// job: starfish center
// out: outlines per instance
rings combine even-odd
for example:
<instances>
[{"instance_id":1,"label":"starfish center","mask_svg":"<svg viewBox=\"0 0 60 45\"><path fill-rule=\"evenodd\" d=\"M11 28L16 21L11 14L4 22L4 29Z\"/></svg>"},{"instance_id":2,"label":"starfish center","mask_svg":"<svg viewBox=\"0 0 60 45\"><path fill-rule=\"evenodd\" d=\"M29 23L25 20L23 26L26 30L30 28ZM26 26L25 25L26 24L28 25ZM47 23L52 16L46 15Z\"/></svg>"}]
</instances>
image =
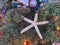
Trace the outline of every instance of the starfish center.
<instances>
[{"instance_id":1,"label":"starfish center","mask_svg":"<svg viewBox=\"0 0 60 45\"><path fill-rule=\"evenodd\" d=\"M36 22L33 22L33 25L37 25Z\"/></svg>"}]
</instances>

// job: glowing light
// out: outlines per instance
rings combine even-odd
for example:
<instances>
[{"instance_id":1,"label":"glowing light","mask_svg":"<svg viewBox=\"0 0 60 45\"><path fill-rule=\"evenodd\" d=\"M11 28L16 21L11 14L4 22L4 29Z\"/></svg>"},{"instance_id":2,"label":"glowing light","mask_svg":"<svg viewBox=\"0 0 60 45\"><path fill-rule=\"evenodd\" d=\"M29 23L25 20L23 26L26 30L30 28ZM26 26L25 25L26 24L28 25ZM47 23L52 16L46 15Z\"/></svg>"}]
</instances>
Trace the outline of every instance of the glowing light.
<instances>
[{"instance_id":1,"label":"glowing light","mask_svg":"<svg viewBox=\"0 0 60 45\"><path fill-rule=\"evenodd\" d=\"M26 45L26 41L25 40L24 45Z\"/></svg>"},{"instance_id":2,"label":"glowing light","mask_svg":"<svg viewBox=\"0 0 60 45\"><path fill-rule=\"evenodd\" d=\"M30 42L26 40L25 40L23 44L24 45L30 45Z\"/></svg>"},{"instance_id":3,"label":"glowing light","mask_svg":"<svg viewBox=\"0 0 60 45\"><path fill-rule=\"evenodd\" d=\"M57 27L57 31L60 30L60 27Z\"/></svg>"}]
</instances>

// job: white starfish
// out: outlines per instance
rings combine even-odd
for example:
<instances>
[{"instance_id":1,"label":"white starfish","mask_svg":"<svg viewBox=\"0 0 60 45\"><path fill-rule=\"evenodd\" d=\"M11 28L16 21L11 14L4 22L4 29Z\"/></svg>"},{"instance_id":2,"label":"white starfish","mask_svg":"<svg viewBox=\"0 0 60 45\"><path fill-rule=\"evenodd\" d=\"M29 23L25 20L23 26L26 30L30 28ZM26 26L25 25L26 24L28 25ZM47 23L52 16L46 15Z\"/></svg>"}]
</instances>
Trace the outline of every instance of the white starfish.
<instances>
[{"instance_id":1,"label":"white starfish","mask_svg":"<svg viewBox=\"0 0 60 45\"><path fill-rule=\"evenodd\" d=\"M27 28L22 29L21 33L20 31L21 34L25 32L31 28L34 27L38 35L42 40L43 38L41 34L37 25L41 25L49 23L49 21L47 21L37 22L38 17L38 13L35 13L34 21L31 20L25 17L22 18L29 23L30 23L32 24L26 27Z\"/></svg>"}]
</instances>

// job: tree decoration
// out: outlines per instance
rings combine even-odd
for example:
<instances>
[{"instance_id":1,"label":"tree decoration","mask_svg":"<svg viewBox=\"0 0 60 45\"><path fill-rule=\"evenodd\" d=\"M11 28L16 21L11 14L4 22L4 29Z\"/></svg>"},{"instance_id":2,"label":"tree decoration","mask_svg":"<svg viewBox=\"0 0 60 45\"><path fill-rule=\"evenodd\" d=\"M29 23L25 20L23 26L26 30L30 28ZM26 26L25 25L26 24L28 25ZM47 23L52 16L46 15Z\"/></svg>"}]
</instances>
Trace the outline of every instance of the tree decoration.
<instances>
[{"instance_id":1,"label":"tree decoration","mask_svg":"<svg viewBox=\"0 0 60 45\"><path fill-rule=\"evenodd\" d=\"M39 0L39 2L42 2L44 0Z\"/></svg>"},{"instance_id":2,"label":"tree decoration","mask_svg":"<svg viewBox=\"0 0 60 45\"><path fill-rule=\"evenodd\" d=\"M21 34L25 32L31 28L34 27L35 28L38 35L42 40L43 38L39 30L37 25L43 25L49 23L49 21L47 21L37 22L38 17L38 13L35 13L34 21L31 20L25 17L22 17L24 20L32 24L26 27L27 28L22 29L20 33L21 33Z\"/></svg>"},{"instance_id":3,"label":"tree decoration","mask_svg":"<svg viewBox=\"0 0 60 45\"><path fill-rule=\"evenodd\" d=\"M43 0L44 3L47 3L49 1L47 0Z\"/></svg>"},{"instance_id":4,"label":"tree decoration","mask_svg":"<svg viewBox=\"0 0 60 45\"><path fill-rule=\"evenodd\" d=\"M8 3L7 0L0 0L0 12L2 12L3 15L4 15L4 20L6 18L7 20L10 20L10 21L7 21L7 24L4 25L4 24L0 26L0 30L4 32L0 32L2 34L4 35L2 36L2 40L0 40L0 45L21 45L21 41L23 41L24 42L24 40L23 39L26 39L27 40L28 38L31 38L29 40L32 43L31 45L35 44L33 43L35 40L39 40L41 38L41 39L44 38L44 39L46 42L49 42L51 40L53 43L54 41L58 41L60 39L56 38L55 31L54 31L55 29L60 31L60 24L59 24L60 23L60 19L57 19L60 18L60 3L59 4L58 3L53 3L54 1L53 0L40 0L40 3L39 0L35 0L39 2L39 5L37 4L37 6L36 7L37 9L36 10L39 11L39 9L41 9L43 5L44 10L40 10L40 12L38 12L39 15L38 16L39 18L37 19L36 23L35 21L32 21L33 19L30 18L33 18L35 15L34 14L31 14L33 11L29 9L25 9L29 7L29 4L28 7L25 8L25 7L23 8L23 5L27 6L26 4L27 4L26 0L21 0L22 1L22 3L18 2L18 5L20 5L20 7L18 6L18 8L16 8L14 7L16 5L12 6L12 2L13 0L8 0ZM48 25L43 25L43 24L47 24L48 23L48 21L46 21L47 16L49 20L50 21ZM9 39L12 39L12 40L10 41L11 42L11 44L7 44ZM16 40L16 39L12 39L13 36L15 36L19 41ZM24 31L25 32L24 30L26 29L26 33L20 34L20 33ZM2 20L4 22L2 18L3 18L3 16L1 14L0 17L1 17L0 20ZM29 27L30 25L29 23L31 23L31 25L33 26L31 27L32 29L31 30L29 30L31 28ZM4 8L5 8L5 10L6 11L5 14L4 14ZM20 20L22 24L19 25ZM42 34L43 37L40 37L41 36L40 34ZM41 3L44 3L42 5L40 5ZM22 3L26 3L26 4L22 4ZM49 43L49 45L53 45ZM40 33L39 30L42 32ZM17 1L17 0L14 0L14 1ZM48 2L45 2L45 1L48 1ZM33 6L35 3L33 3ZM35 10L35 8L32 9ZM22 21L24 19L24 22ZM29 44L26 44L26 45L29 45ZM25 1L25 2L23 2L23 1ZM4 8L2 8L4 6ZM1 9L3 9L2 11ZM39 21L41 21L40 23ZM39 26L41 24L41 26ZM29 25L28 27L27 25ZM33 29L32 27L34 27ZM38 27L40 28L38 29ZM34 28L36 29L34 30ZM20 43L18 44L18 42ZM47 43L46 45L48 45ZM26 20L26 23L25 23ZM39 24L36 24L39 23ZM24 26L24 27L21 27ZM20 8L20 7L22 7ZM34 13L36 13L34 12ZM29 13L27 14L27 13ZM24 17L24 16L26 16ZM22 19L22 18L24 18ZM19 27L19 26L21 26ZM25 28L23 29L23 28ZM35 31L36 30L36 32ZM20 0L19 0L20 1ZM27 0L28 1L28 0ZM32 1L33 1L33 0ZM7 3L6 2L7 2ZM21 4L21 5L20 4ZM20 10L21 9L21 10ZM31 11L31 12L30 11ZM33 15L34 15L34 16ZM37 16L36 16L37 17ZM49 17L48 17L49 16ZM35 18L34 18L35 19ZM39 20L40 19L40 20ZM39 20L39 21L38 20ZM45 20L45 21L44 21ZM1 22L1 21L0 22ZM45 22L46 21L46 22ZM52 22L51 22L52 21ZM18 23L17 22L18 22ZM46 23L47 22L47 23ZM1 23L0 23L1 24ZM25 24L24 23L25 23ZM34 23L34 24L33 24ZM24 25L23 25L24 24ZM26 26L27 26L27 27ZM35 26L36 26L36 27ZM37 26L38 26L38 27ZM25 27L26 27L26 28ZM28 29L27 28L28 28ZM27 31L28 30L28 31ZM21 31L21 32L20 32ZM36 33L37 32L37 33ZM39 33L39 34L38 34ZM38 34L38 35L37 35ZM40 37L40 38L39 38ZM0 39L1 39L1 38ZM31 40L31 41L30 40ZM38 41L37 41L38 42ZM43 41L42 41L43 42ZM23 44L22 44L23 45Z\"/></svg>"},{"instance_id":5,"label":"tree decoration","mask_svg":"<svg viewBox=\"0 0 60 45\"><path fill-rule=\"evenodd\" d=\"M48 18L49 20L54 22L58 20L58 16L49 16Z\"/></svg>"},{"instance_id":6,"label":"tree decoration","mask_svg":"<svg viewBox=\"0 0 60 45\"><path fill-rule=\"evenodd\" d=\"M35 0L30 0L30 5L28 6L33 7L35 7L37 5L37 1ZM28 2L28 4L29 4L29 3Z\"/></svg>"},{"instance_id":7,"label":"tree decoration","mask_svg":"<svg viewBox=\"0 0 60 45\"><path fill-rule=\"evenodd\" d=\"M22 3L23 5L31 7L35 7L37 5L37 1L35 0L29 0L31 1L27 0L18 0L18 3Z\"/></svg>"},{"instance_id":8,"label":"tree decoration","mask_svg":"<svg viewBox=\"0 0 60 45\"><path fill-rule=\"evenodd\" d=\"M18 2L16 1L12 1L12 6L16 8L17 8L18 4Z\"/></svg>"},{"instance_id":9,"label":"tree decoration","mask_svg":"<svg viewBox=\"0 0 60 45\"><path fill-rule=\"evenodd\" d=\"M29 41L25 41L23 45L30 45L30 42Z\"/></svg>"},{"instance_id":10,"label":"tree decoration","mask_svg":"<svg viewBox=\"0 0 60 45\"><path fill-rule=\"evenodd\" d=\"M4 17L5 12L4 7L3 5L2 10L2 16Z\"/></svg>"},{"instance_id":11,"label":"tree decoration","mask_svg":"<svg viewBox=\"0 0 60 45\"><path fill-rule=\"evenodd\" d=\"M23 5L28 6L28 0L16 0L19 2L17 3L22 3Z\"/></svg>"},{"instance_id":12,"label":"tree decoration","mask_svg":"<svg viewBox=\"0 0 60 45\"><path fill-rule=\"evenodd\" d=\"M45 3L41 3L40 6L43 6L44 4Z\"/></svg>"},{"instance_id":13,"label":"tree decoration","mask_svg":"<svg viewBox=\"0 0 60 45\"><path fill-rule=\"evenodd\" d=\"M55 22L56 21L58 20L58 16L55 16L53 17Z\"/></svg>"},{"instance_id":14,"label":"tree decoration","mask_svg":"<svg viewBox=\"0 0 60 45\"><path fill-rule=\"evenodd\" d=\"M60 45L60 42L56 42L51 45Z\"/></svg>"},{"instance_id":15,"label":"tree decoration","mask_svg":"<svg viewBox=\"0 0 60 45\"><path fill-rule=\"evenodd\" d=\"M57 27L56 29L57 31L60 30L60 27Z\"/></svg>"}]
</instances>

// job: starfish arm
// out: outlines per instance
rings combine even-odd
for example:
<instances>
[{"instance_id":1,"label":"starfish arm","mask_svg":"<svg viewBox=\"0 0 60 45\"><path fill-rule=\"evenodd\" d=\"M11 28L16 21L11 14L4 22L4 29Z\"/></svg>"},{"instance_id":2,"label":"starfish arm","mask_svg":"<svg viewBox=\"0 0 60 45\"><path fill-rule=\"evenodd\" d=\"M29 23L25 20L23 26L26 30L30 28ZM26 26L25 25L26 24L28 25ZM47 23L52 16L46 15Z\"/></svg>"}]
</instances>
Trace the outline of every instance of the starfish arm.
<instances>
[{"instance_id":1,"label":"starfish arm","mask_svg":"<svg viewBox=\"0 0 60 45\"><path fill-rule=\"evenodd\" d=\"M42 40L43 38L40 32L38 27L37 26L36 24L35 26L34 26L38 35Z\"/></svg>"},{"instance_id":2,"label":"starfish arm","mask_svg":"<svg viewBox=\"0 0 60 45\"><path fill-rule=\"evenodd\" d=\"M33 25L32 23L31 25L30 25L25 28L20 32L21 34L25 32L34 26Z\"/></svg>"},{"instance_id":3,"label":"starfish arm","mask_svg":"<svg viewBox=\"0 0 60 45\"><path fill-rule=\"evenodd\" d=\"M22 16L22 18L26 21L30 23L33 23L33 21L27 18Z\"/></svg>"},{"instance_id":4,"label":"starfish arm","mask_svg":"<svg viewBox=\"0 0 60 45\"><path fill-rule=\"evenodd\" d=\"M43 21L41 22L37 22L37 25L43 25L49 23L49 21Z\"/></svg>"},{"instance_id":5,"label":"starfish arm","mask_svg":"<svg viewBox=\"0 0 60 45\"><path fill-rule=\"evenodd\" d=\"M34 22L37 22L38 17L38 13L35 13Z\"/></svg>"}]
</instances>

